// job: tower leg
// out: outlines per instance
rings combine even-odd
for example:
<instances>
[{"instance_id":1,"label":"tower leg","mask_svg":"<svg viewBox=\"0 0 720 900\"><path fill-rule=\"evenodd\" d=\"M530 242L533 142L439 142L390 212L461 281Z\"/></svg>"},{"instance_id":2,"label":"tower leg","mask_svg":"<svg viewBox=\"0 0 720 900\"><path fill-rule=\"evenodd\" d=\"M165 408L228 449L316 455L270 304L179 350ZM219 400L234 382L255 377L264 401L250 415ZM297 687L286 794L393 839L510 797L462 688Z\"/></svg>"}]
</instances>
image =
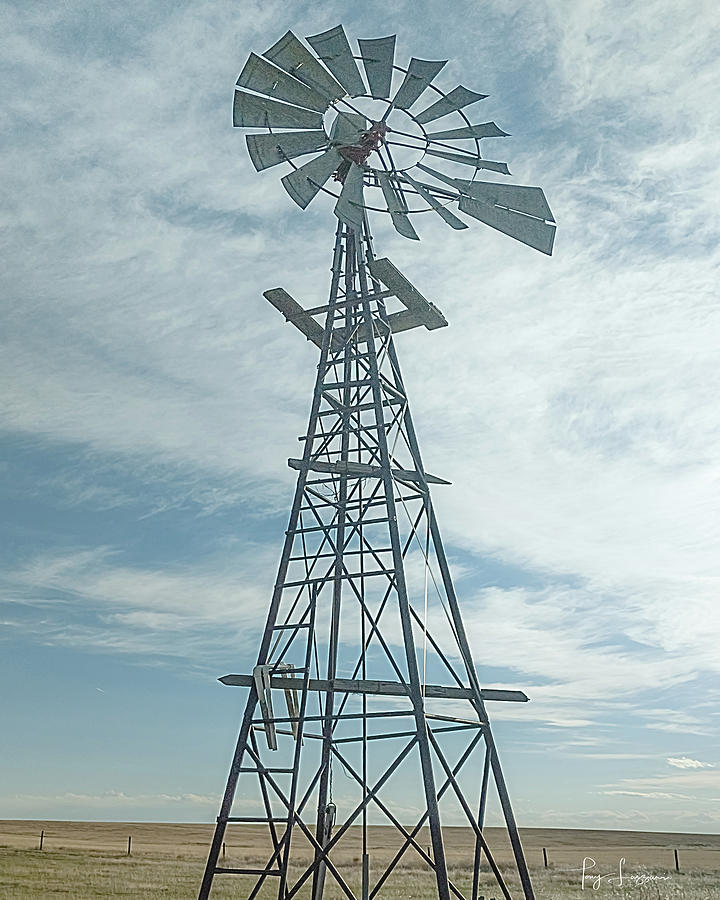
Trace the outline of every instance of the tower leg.
<instances>
[{"instance_id":1,"label":"tower leg","mask_svg":"<svg viewBox=\"0 0 720 900\"><path fill-rule=\"evenodd\" d=\"M257 704L257 694L254 685L250 690L233 759L216 826L203 878L197 900L208 900L224 837L237 785L240 769L252 726L252 721Z\"/></svg>"},{"instance_id":2,"label":"tower leg","mask_svg":"<svg viewBox=\"0 0 720 900\"><path fill-rule=\"evenodd\" d=\"M486 745L480 794L477 823L481 832L483 830L487 795L487 791L490 768L490 756ZM478 893L479 871L482 852L482 844L478 835L476 835L473 866L473 879L471 896L470 900L477 900Z\"/></svg>"}]
</instances>

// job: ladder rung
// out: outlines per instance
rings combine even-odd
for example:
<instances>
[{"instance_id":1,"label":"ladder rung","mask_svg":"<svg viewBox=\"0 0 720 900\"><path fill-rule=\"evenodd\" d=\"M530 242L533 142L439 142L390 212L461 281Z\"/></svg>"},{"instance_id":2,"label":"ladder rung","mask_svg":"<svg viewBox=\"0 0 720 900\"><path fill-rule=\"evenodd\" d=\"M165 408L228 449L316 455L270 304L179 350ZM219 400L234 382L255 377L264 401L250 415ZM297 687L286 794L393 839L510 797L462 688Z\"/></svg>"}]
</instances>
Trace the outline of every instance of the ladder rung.
<instances>
[{"instance_id":1,"label":"ladder rung","mask_svg":"<svg viewBox=\"0 0 720 900\"><path fill-rule=\"evenodd\" d=\"M322 387L323 392L342 389L348 387L360 387L372 384L371 378L363 379L357 379L340 382L332 382L324 383Z\"/></svg>"},{"instance_id":2,"label":"ladder rung","mask_svg":"<svg viewBox=\"0 0 720 900\"><path fill-rule=\"evenodd\" d=\"M331 415L339 415L343 412L347 412L352 414L357 411L364 411L374 409L374 403L370 402L357 405L351 405L346 407L340 412L334 409L320 411L318 414L319 417L325 417ZM382 401L382 406L399 405L405 401L395 398L387 398Z\"/></svg>"},{"instance_id":3,"label":"ladder rung","mask_svg":"<svg viewBox=\"0 0 720 900\"><path fill-rule=\"evenodd\" d=\"M279 630L295 628L310 628L310 623L292 623L286 624L276 625L272 626L273 630Z\"/></svg>"},{"instance_id":4,"label":"ladder rung","mask_svg":"<svg viewBox=\"0 0 720 900\"><path fill-rule=\"evenodd\" d=\"M242 772L252 772L258 774L262 772L275 773L292 774L295 770L291 768L263 767L261 768L256 767L242 767L237 771Z\"/></svg>"},{"instance_id":5,"label":"ladder rung","mask_svg":"<svg viewBox=\"0 0 720 900\"><path fill-rule=\"evenodd\" d=\"M369 422L363 424L361 427L344 429L342 433L347 434L352 434L363 433L369 430L374 430L385 429L390 430L393 426L393 422L373 423ZM298 436L298 442L304 442L308 440L308 436L306 435ZM314 436L317 441L322 437L329 437L332 435L321 434L319 433ZM336 437L339 435L333 435Z\"/></svg>"},{"instance_id":6,"label":"ladder rung","mask_svg":"<svg viewBox=\"0 0 720 900\"><path fill-rule=\"evenodd\" d=\"M311 559L313 560L318 559L329 558L336 559L337 553L311 553L310 554L289 557L291 561L303 561ZM375 555L382 553L393 553L393 547L379 547L377 548L372 548L372 554ZM344 551L344 556L370 555L370 550L365 549L361 551ZM306 506L303 511L310 508Z\"/></svg>"},{"instance_id":7,"label":"ladder rung","mask_svg":"<svg viewBox=\"0 0 720 900\"><path fill-rule=\"evenodd\" d=\"M336 577L340 580L347 580L367 578L381 576L390 576L394 575L394 569L384 569L370 570L347 573L339 576L332 574L315 578L307 578L302 581L286 582L280 586L284 589L298 587L307 584L322 584L332 582Z\"/></svg>"},{"instance_id":8,"label":"ladder rung","mask_svg":"<svg viewBox=\"0 0 720 900\"><path fill-rule=\"evenodd\" d=\"M288 724L288 722L301 720L299 716L274 716L266 718L257 718L252 720L253 727L259 728L263 728L268 724L276 724L279 722L283 724ZM277 689L280 690L288 690L288 688ZM253 771L257 771L254 768Z\"/></svg>"},{"instance_id":9,"label":"ladder rung","mask_svg":"<svg viewBox=\"0 0 720 900\"><path fill-rule=\"evenodd\" d=\"M280 876L281 872L277 870L266 869L234 868L219 867L214 870L216 874L230 874L264 876Z\"/></svg>"},{"instance_id":10,"label":"ladder rung","mask_svg":"<svg viewBox=\"0 0 720 900\"><path fill-rule=\"evenodd\" d=\"M322 531L331 531L339 526L336 524L290 529L285 532L286 535L294 535ZM367 519L360 523L364 525L379 524L386 524L390 521L387 516L382 518ZM332 479L319 480L311 482L314 484L319 483L323 483L331 481Z\"/></svg>"},{"instance_id":11,"label":"ladder rung","mask_svg":"<svg viewBox=\"0 0 720 900\"><path fill-rule=\"evenodd\" d=\"M288 822L288 818L278 817L273 817L261 816L257 817L249 816L230 816L225 821L229 823L257 823L278 822Z\"/></svg>"}]
</instances>

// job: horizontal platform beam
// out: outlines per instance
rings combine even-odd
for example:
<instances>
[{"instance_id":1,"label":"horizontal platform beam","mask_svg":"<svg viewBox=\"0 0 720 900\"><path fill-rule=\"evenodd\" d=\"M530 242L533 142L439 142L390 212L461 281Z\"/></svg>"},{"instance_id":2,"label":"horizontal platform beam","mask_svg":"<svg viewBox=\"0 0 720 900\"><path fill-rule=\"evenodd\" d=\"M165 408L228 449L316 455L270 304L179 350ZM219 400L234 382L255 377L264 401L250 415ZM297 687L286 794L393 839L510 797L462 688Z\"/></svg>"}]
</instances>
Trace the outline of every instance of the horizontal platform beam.
<instances>
[{"instance_id":1,"label":"horizontal platform beam","mask_svg":"<svg viewBox=\"0 0 720 900\"><path fill-rule=\"evenodd\" d=\"M315 691L367 694L390 696L409 696L409 687L398 682L338 678L330 680L310 678L308 682L308 689ZM427 698L460 699L472 699L474 695L472 689L453 686L425 685L424 694ZM530 699L522 691L483 689L480 694L483 700L518 702L526 702ZM279 676L271 676L271 687L280 690L296 690L302 686L302 679ZM251 675L229 674L218 679L224 685L249 687L254 683Z\"/></svg>"},{"instance_id":2,"label":"horizontal platform beam","mask_svg":"<svg viewBox=\"0 0 720 900\"><path fill-rule=\"evenodd\" d=\"M407 312L392 314L389 318L393 331L399 331L423 325L430 330L447 326L448 322L438 308L424 297L393 264L388 258L379 258L369 261L369 268L372 276L382 282L405 307Z\"/></svg>"},{"instance_id":3,"label":"horizontal platform beam","mask_svg":"<svg viewBox=\"0 0 720 900\"><path fill-rule=\"evenodd\" d=\"M326 462L322 461L312 461L308 467L312 471L334 474L342 474L360 477L382 477L382 467L349 461ZM403 481L409 481L422 484L422 477L419 472L401 469L390 469L393 478ZM424 476L426 483L450 485L451 482L425 472ZM287 460L289 467L298 470L302 469L303 463L302 459L291 458Z\"/></svg>"},{"instance_id":4,"label":"horizontal platform beam","mask_svg":"<svg viewBox=\"0 0 720 900\"><path fill-rule=\"evenodd\" d=\"M447 321L438 308L424 297L387 258L373 259L369 264L372 276L384 284L388 290L372 294L373 299L388 296L395 296L405 306L404 310L389 314L385 321L393 334L423 326L430 331L448 325ZM327 307L316 307L308 311L282 287L265 290L262 295L310 341L321 347L323 342L324 328L312 317L324 311ZM372 328L367 325L354 331L354 340L359 343L381 334L383 327L378 318ZM331 349L336 350L340 348L346 336L345 328L335 328L332 335ZM376 327L381 330L377 335L373 332ZM337 308L346 304L338 304Z\"/></svg>"},{"instance_id":5,"label":"horizontal platform beam","mask_svg":"<svg viewBox=\"0 0 720 900\"><path fill-rule=\"evenodd\" d=\"M290 322L304 334L306 338L321 348L324 330L288 292L280 287L264 291L263 295L277 310L283 314L286 320Z\"/></svg>"}]
</instances>

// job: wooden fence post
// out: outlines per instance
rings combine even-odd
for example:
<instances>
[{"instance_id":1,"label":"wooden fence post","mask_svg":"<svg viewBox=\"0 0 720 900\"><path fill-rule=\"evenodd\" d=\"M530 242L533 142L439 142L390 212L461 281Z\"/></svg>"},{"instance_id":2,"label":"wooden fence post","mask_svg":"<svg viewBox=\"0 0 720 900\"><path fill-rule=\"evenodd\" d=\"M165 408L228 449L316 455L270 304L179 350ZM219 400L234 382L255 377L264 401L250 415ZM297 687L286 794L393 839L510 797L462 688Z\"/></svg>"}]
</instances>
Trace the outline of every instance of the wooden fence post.
<instances>
[{"instance_id":1,"label":"wooden fence post","mask_svg":"<svg viewBox=\"0 0 720 900\"><path fill-rule=\"evenodd\" d=\"M127 852L127 856L131 856L131 847L132 837L128 836Z\"/></svg>"},{"instance_id":2,"label":"wooden fence post","mask_svg":"<svg viewBox=\"0 0 720 900\"><path fill-rule=\"evenodd\" d=\"M674 848L674 852L675 870L680 873L679 863L679 859L678 850Z\"/></svg>"},{"instance_id":3,"label":"wooden fence post","mask_svg":"<svg viewBox=\"0 0 720 900\"><path fill-rule=\"evenodd\" d=\"M44 834L44 830L41 830L41 832L39 844L39 849L42 850L43 848Z\"/></svg>"},{"instance_id":4,"label":"wooden fence post","mask_svg":"<svg viewBox=\"0 0 720 900\"><path fill-rule=\"evenodd\" d=\"M546 869L548 866L548 858L546 848L543 847L542 850L543 854L544 866Z\"/></svg>"}]
</instances>

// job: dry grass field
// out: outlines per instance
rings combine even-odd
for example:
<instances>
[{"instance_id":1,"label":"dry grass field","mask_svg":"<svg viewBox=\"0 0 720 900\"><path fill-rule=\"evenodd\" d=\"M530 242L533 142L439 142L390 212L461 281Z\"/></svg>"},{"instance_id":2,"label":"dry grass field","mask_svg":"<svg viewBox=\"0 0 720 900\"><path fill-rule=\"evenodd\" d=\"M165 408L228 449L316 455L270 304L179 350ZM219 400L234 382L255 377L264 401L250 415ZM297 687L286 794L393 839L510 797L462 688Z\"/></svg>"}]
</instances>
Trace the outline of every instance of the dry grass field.
<instances>
[{"instance_id":1,"label":"dry grass field","mask_svg":"<svg viewBox=\"0 0 720 900\"><path fill-rule=\"evenodd\" d=\"M213 828L205 825L14 821L0 821L0 897L4 900L35 900L60 897L72 900L95 898L166 898L170 900L194 900ZM524 829L522 836L538 899L567 900L602 896L632 900L720 900L720 835L704 835L556 829ZM259 828L245 825L228 828L225 863L229 865L263 865L266 842ZM426 869L409 861L388 881L385 896L392 900L419 898L433 895L433 882ZM448 828L445 834L452 878L461 890L468 889L471 877L472 835L467 829ZM352 888L357 886L359 870L358 834L350 833L332 856ZM390 859L398 843L394 828L372 827L369 853L378 862ZM212 896L218 900L243 897L248 893L242 876L219 876ZM581 890L581 869L584 856L597 861L593 873L617 876L619 859L625 858L623 886L607 877L594 888L589 878ZM501 867L509 861L509 847L500 840L502 832L487 828L488 840ZM344 896L328 876L326 897L330 900ZM485 899L502 896L485 876ZM309 851L299 843L294 856L300 864ZM675 871L673 849L679 850L680 872ZM542 847L547 849L549 867L543 865ZM132 856L127 855L128 836L132 836ZM41 830L45 832L42 852L38 848Z\"/></svg>"}]
</instances>

